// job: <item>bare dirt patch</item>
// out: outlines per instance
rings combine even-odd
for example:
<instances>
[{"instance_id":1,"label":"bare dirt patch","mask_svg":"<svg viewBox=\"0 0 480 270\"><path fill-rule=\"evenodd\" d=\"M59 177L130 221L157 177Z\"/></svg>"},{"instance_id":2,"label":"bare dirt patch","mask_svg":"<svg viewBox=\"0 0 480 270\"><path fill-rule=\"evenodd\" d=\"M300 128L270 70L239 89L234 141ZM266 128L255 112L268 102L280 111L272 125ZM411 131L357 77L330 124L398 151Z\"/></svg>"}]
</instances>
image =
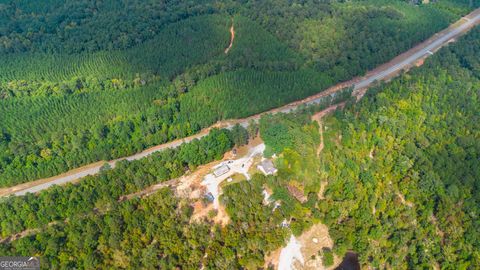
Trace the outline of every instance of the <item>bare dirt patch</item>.
<instances>
[{"instance_id":1,"label":"bare dirt patch","mask_svg":"<svg viewBox=\"0 0 480 270\"><path fill-rule=\"evenodd\" d=\"M332 248L334 243L329 234L327 226L320 223L313 226L308 230L303 233L298 239L302 246L301 250L305 261L304 265L302 265L297 262L294 263L295 268L298 269L312 270L317 269L334 269L341 261L341 259L334 255L334 264L327 268L323 266L321 253L323 248Z\"/></svg>"},{"instance_id":2,"label":"bare dirt patch","mask_svg":"<svg viewBox=\"0 0 480 270\"><path fill-rule=\"evenodd\" d=\"M218 209L214 209L213 204L210 203L206 205L200 200L198 200L192 204L194 210L190 222L211 221L224 227L230 222L230 218L226 212L224 205L220 205ZM215 213L214 217L209 217L210 213Z\"/></svg>"},{"instance_id":3,"label":"bare dirt patch","mask_svg":"<svg viewBox=\"0 0 480 270\"><path fill-rule=\"evenodd\" d=\"M304 187L293 181L291 181L291 182L286 185L288 186L286 186L289 193L296 198L299 202L304 203L307 201L307 198L304 193Z\"/></svg>"},{"instance_id":4,"label":"bare dirt patch","mask_svg":"<svg viewBox=\"0 0 480 270\"><path fill-rule=\"evenodd\" d=\"M328 182L326 181L322 181L320 185L320 189L317 195L318 195L318 199L322 200L325 199L324 195L326 187L328 184Z\"/></svg>"},{"instance_id":5,"label":"bare dirt patch","mask_svg":"<svg viewBox=\"0 0 480 270\"><path fill-rule=\"evenodd\" d=\"M250 165L252 165L248 162L249 156L253 153L249 153L263 144L263 141L257 136L246 145L238 148L235 156L231 150L225 154L222 160L213 162L199 167L195 172L180 178L180 183L177 187L177 195L198 200L192 205L194 210L191 221L199 221L203 219L210 220L217 224L224 226L229 223L230 219L225 209L225 206L219 203L217 208L212 202L206 205L202 202L203 196L207 190L207 187L203 184L203 180L211 173L214 167L228 160L229 161L230 171L226 174L221 176L219 179L234 177L239 173L235 172L235 163L240 160L250 164L244 167L246 171ZM222 187L223 187L229 183L222 181L218 186L220 196ZM214 210L216 214L212 217L209 217ZM242 179L246 179L244 176Z\"/></svg>"},{"instance_id":6,"label":"bare dirt patch","mask_svg":"<svg viewBox=\"0 0 480 270\"><path fill-rule=\"evenodd\" d=\"M406 200L405 200L404 196L402 196L404 195L398 192L397 194L396 192L396 194L400 200L400 201L402 204L407 206L411 208L412 207L415 205L411 202Z\"/></svg>"},{"instance_id":7,"label":"bare dirt patch","mask_svg":"<svg viewBox=\"0 0 480 270\"><path fill-rule=\"evenodd\" d=\"M200 222L203 220L207 220L208 218L208 213L213 210L213 206L212 204L204 205L204 203L200 200L198 200L192 204L193 209L193 213L191 217L190 222Z\"/></svg>"},{"instance_id":8,"label":"bare dirt patch","mask_svg":"<svg viewBox=\"0 0 480 270\"><path fill-rule=\"evenodd\" d=\"M341 258L334 255L334 264L327 268L323 266L321 253L323 248L332 248L334 243L330 236L326 225L319 223L302 233L297 239L301 245L301 252L304 259L304 265L297 261L294 261L293 265L293 269L302 270L318 270L324 269L328 270L333 269L341 263ZM265 262L264 266L265 268L271 265L276 269L278 269L280 254L283 247L281 247L269 253L265 258Z\"/></svg>"},{"instance_id":9,"label":"bare dirt patch","mask_svg":"<svg viewBox=\"0 0 480 270\"><path fill-rule=\"evenodd\" d=\"M231 37L229 46L225 49L225 55L226 53L227 55L230 50L232 48L235 37L235 32L233 22L233 18L232 20L232 26L230 27L230 31Z\"/></svg>"},{"instance_id":10,"label":"bare dirt patch","mask_svg":"<svg viewBox=\"0 0 480 270\"><path fill-rule=\"evenodd\" d=\"M2 239L0 239L0 244L8 243L24 237L34 234L38 233L42 230L38 228L34 229L28 229L19 233L13 235Z\"/></svg>"},{"instance_id":11,"label":"bare dirt patch","mask_svg":"<svg viewBox=\"0 0 480 270\"><path fill-rule=\"evenodd\" d=\"M317 151L316 153L318 158L320 155L320 154L324 148L324 144L323 129L323 125L320 119L317 120L317 121L319 125L320 142L319 146L317 147Z\"/></svg>"},{"instance_id":12,"label":"bare dirt patch","mask_svg":"<svg viewBox=\"0 0 480 270\"><path fill-rule=\"evenodd\" d=\"M230 217L228 215L226 211L225 206L222 205L221 204L217 210L217 214L213 219L213 220L216 224L220 224L223 227L227 225L230 221Z\"/></svg>"},{"instance_id":13,"label":"bare dirt patch","mask_svg":"<svg viewBox=\"0 0 480 270\"><path fill-rule=\"evenodd\" d=\"M264 268L267 269L268 269L269 266L273 266L275 268L273 269L278 269L278 266L280 255L282 248L279 248L269 253L268 256L265 257L265 261Z\"/></svg>"},{"instance_id":14,"label":"bare dirt patch","mask_svg":"<svg viewBox=\"0 0 480 270\"><path fill-rule=\"evenodd\" d=\"M321 119L326 115L333 112L334 111L339 108L341 109L345 106L346 102L342 102L337 104L332 105L325 109L313 115L311 119L314 121L317 121L320 125L321 123Z\"/></svg>"},{"instance_id":15,"label":"bare dirt patch","mask_svg":"<svg viewBox=\"0 0 480 270\"><path fill-rule=\"evenodd\" d=\"M214 161L204 165L200 166L192 172L188 172L182 177L155 184L137 192L122 196L117 200L124 201L139 197L146 197L156 192L161 189L168 187L174 189L177 196L188 200L193 201L192 206L194 210L190 221L199 221L205 218L217 224L224 226L228 224L230 219L223 205L219 205L218 209L214 209L212 202L204 206L203 199L206 188L201 183L205 176L211 172L215 166L221 163L236 158L232 151L228 151L221 160ZM0 239L0 243L9 242L34 234L41 232L44 228L36 228L34 229L29 229L7 237ZM251 149L253 149L263 143L259 136L252 140L248 144L237 149L237 156L243 153L242 157L248 155ZM216 215L211 218L208 217L210 211L216 210Z\"/></svg>"},{"instance_id":16,"label":"bare dirt patch","mask_svg":"<svg viewBox=\"0 0 480 270\"><path fill-rule=\"evenodd\" d=\"M433 213L430 217L430 220L432 224L434 224L436 232L436 233L440 238L441 236L442 242L444 242L444 238L445 234L438 226L438 222L436 217Z\"/></svg>"},{"instance_id":17,"label":"bare dirt patch","mask_svg":"<svg viewBox=\"0 0 480 270\"><path fill-rule=\"evenodd\" d=\"M321 139L320 145L318 146L317 151L317 156L319 157L322 150L323 150L324 146L323 128L323 124L321 119L326 115L331 113L336 110L340 108L341 109L345 107L346 102L341 102L341 103L333 105L313 115L312 115L311 119L318 122L319 126L319 131Z\"/></svg>"}]
</instances>

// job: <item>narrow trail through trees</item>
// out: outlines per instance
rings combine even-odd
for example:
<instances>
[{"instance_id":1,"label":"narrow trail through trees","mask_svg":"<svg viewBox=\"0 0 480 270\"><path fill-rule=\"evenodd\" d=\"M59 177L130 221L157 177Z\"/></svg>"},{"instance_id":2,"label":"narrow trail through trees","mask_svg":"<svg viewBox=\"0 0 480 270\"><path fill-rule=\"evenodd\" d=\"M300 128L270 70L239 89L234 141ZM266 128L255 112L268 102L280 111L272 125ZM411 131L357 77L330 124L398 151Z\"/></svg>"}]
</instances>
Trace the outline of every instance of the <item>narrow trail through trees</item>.
<instances>
[{"instance_id":1,"label":"narrow trail through trees","mask_svg":"<svg viewBox=\"0 0 480 270\"><path fill-rule=\"evenodd\" d=\"M228 53L230 50L232 48L235 37L235 33L233 19L232 20L232 24L230 28L231 37L229 46L225 49L225 54L229 54Z\"/></svg>"},{"instance_id":2,"label":"narrow trail through trees","mask_svg":"<svg viewBox=\"0 0 480 270\"><path fill-rule=\"evenodd\" d=\"M339 108L341 109L345 106L346 102L342 102L337 104L336 104L329 107L315 114L311 117L312 120L317 122L319 124L319 128L320 138L321 140L319 145L317 149L317 156L319 157L322 150L323 150L324 146L323 127L323 125L321 119L326 115L334 111Z\"/></svg>"}]
</instances>

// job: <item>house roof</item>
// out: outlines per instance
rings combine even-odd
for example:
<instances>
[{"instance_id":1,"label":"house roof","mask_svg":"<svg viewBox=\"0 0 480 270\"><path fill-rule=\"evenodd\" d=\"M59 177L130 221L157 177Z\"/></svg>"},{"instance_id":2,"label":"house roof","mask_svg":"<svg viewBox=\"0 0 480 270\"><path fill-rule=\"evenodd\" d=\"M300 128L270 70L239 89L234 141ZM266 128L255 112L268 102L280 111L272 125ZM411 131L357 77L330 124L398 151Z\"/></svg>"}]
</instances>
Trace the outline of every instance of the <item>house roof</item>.
<instances>
[{"instance_id":1,"label":"house roof","mask_svg":"<svg viewBox=\"0 0 480 270\"><path fill-rule=\"evenodd\" d=\"M271 160L267 159L263 160L258 166L260 166L264 171L268 173L272 173L276 172L277 169L274 166L273 162Z\"/></svg>"},{"instance_id":2,"label":"house roof","mask_svg":"<svg viewBox=\"0 0 480 270\"><path fill-rule=\"evenodd\" d=\"M231 169L225 164L222 165L214 170L214 172L213 172L216 177L220 176L228 172Z\"/></svg>"}]
</instances>

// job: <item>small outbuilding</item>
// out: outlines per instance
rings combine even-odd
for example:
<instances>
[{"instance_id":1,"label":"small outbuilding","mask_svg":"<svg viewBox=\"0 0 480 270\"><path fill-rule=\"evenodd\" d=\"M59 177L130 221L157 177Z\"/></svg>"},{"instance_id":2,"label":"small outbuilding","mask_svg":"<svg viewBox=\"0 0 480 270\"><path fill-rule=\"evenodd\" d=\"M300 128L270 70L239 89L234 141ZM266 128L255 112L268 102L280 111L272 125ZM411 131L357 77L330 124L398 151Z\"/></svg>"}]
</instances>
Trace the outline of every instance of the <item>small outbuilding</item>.
<instances>
[{"instance_id":1,"label":"small outbuilding","mask_svg":"<svg viewBox=\"0 0 480 270\"><path fill-rule=\"evenodd\" d=\"M273 162L271 160L267 159L266 159L261 162L261 163L257 165L257 168L265 175L272 175L276 173L277 171L277 170L274 166Z\"/></svg>"},{"instance_id":2,"label":"small outbuilding","mask_svg":"<svg viewBox=\"0 0 480 270\"><path fill-rule=\"evenodd\" d=\"M230 169L228 165L224 164L222 164L222 165L216 168L213 173L215 177L218 177L227 173Z\"/></svg>"},{"instance_id":3,"label":"small outbuilding","mask_svg":"<svg viewBox=\"0 0 480 270\"><path fill-rule=\"evenodd\" d=\"M210 192L204 194L204 198L211 202L213 202L215 198L214 197L212 193Z\"/></svg>"}]
</instances>

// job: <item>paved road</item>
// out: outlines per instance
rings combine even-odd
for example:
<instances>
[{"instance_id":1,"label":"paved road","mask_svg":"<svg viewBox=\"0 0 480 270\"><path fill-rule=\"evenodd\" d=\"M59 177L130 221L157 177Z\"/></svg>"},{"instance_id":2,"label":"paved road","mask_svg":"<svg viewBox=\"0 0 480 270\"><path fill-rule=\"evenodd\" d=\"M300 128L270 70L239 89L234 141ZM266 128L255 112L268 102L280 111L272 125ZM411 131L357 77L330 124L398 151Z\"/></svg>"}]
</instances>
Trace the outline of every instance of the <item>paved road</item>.
<instances>
[{"instance_id":1,"label":"paved road","mask_svg":"<svg viewBox=\"0 0 480 270\"><path fill-rule=\"evenodd\" d=\"M436 50L449 42L449 40L461 34L465 31L480 23L480 9L478 9L466 16L456 23L445 32L443 31L435 37L421 49L402 60L396 64L378 71L346 86L354 86L354 90L359 90L365 88L373 83L390 77L396 74L401 70L410 66L418 60L433 54ZM97 174L103 164L93 165L78 169L73 173L66 173L56 177L48 178L52 180L45 181L45 179L23 184L0 191L0 196L15 195L24 195L29 192L34 193L42 190L54 185L59 185L74 181L89 175ZM182 139L151 148L137 154L108 162L113 169L117 161L124 160L132 161L140 159L159 151L169 148L175 148L194 139L199 139L207 135L209 128L201 133ZM271 111L269 112L289 112L301 105L309 105L319 103L324 96L333 95L340 90L340 88L324 95L320 94L313 98L293 103ZM221 126L224 128L231 128L234 122L246 127L251 119L256 120L260 117L258 115L249 118L233 121L226 122ZM35 182L39 182L38 186ZM411 49L416 50L417 48Z\"/></svg>"},{"instance_id":2,"label":"paved road","mask_svg":"<svg viewBox=\"0 0 480 270\"><path fill-rule=\"evenodd\" d=\"M94 175L100 172L101 167L105 164L97 164L99 165L89 166L84 169L77 170L78 172L73 173L69 173L63 174L57 177L53 177L51 181L46 182L26 188L21 188L29 183L22 184L11 188L4 194L0 195L0 197L12 194L18 196L24 195L27 193L35 193L44 189L46 189L53 185L60 185L80 179L89 175ZM203 134L198 134L179 140L174 141L155 147L150 148L142 152L126 157L114 160L108 162L111 168L114 168L117 162L124 160L131 161L140 159L148 156L156 152L171 148L175 148L179 146L184 143L188 143L194 139L199 139L207 135L207 133L201 133Z\"/></svg>"},{"instance_id":3,"label":"paved road","mask_svg":"<svg viewBox=\"0 0 480 270\"><path fill-rule=\"evenodd\" d=\"M101 166L95 166L97 167L89 168L85 169L77 173L66 175L54 180L50 182L44 183L15 192L12 194L17 196L24 195L29 192L31 193L35 193L44 189L46 189L53 185L61 185L70 182L72 182L78 179L91 175L97 174L100 170Z\"/></svg>"},{"instance_id":4,"label":"paved road","mask_svg":"<svg viewBox=\"0 0 480 270\"><path fill-rule=\"evenodd\" d=\"M364 88L376 81L386 78L392 74L397 72L407 67L414 62L423 57L429 54L433 54L435 50L448 42L449 40L475 25L480 21L480 12L475 15L468 16L463 19L464 23L459 26L455 28L451 31L439 37L421 50L410 56L403 61L373 76L367 78L360 82L355 85L355 90Z\"/></svg>"}]
</instances>

